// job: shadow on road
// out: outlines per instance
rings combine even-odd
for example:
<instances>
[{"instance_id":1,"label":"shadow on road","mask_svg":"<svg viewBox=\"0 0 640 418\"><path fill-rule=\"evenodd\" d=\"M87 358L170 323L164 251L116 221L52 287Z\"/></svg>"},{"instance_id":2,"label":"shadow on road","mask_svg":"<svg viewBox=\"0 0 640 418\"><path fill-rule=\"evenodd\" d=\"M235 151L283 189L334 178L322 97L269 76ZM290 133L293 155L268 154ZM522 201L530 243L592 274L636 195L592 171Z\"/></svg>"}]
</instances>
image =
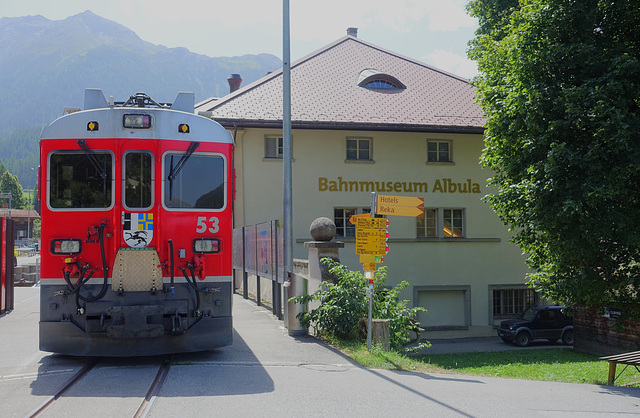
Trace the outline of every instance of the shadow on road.
<instances>
[{"instance_id":1,"label":"shadow on road","mask_svg":"<svg viewBox=\"0 0 640 418\"><path fill-rule=\"evenodd\" d=\"M235 395L265 393L274 391L274 383L262 365L242 338L234 331L234 343L230 346L210 351L197 353L177 354L171 357L171 369L161 391L161 397L183 397ZM117 398L140 397L140 393L131 391L130 379L136 378L136 372L131 373L132 369L140 369L140 385L142 390L147 390L143 374L150 375L148 371L159 365L166 359L165 355L127 358L101 358L97 366L75 386L81 389L68 392L65 396L84 397L110 397ZM41 396L53 396L62 385L93 358L87 357L76 357L53 354L42 358L36 379L31 383L32 395ZM91 374L104 373L109 368L109 379L91 379ZM82 390L83 381L91 381L91 385Z\"/></svg>"}]
</instances>

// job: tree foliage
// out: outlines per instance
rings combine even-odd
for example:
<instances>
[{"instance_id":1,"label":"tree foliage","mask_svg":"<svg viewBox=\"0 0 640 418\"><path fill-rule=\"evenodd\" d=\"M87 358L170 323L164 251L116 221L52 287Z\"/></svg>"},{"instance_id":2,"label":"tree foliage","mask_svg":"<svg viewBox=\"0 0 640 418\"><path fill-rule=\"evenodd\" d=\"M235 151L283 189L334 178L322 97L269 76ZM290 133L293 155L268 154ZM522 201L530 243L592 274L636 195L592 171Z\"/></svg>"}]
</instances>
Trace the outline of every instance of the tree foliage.
<instances>
[{"instance_id":1,"label":"tree foliage","mask_svg":"<svg viewBox=\"0 0 640 418\"><path fill-rule=\"evenodd\" d=\"M482 163L496 174L489 180L495 191L486 198L498 215L514 232L514 241L528 254L528 262L535 272L530 282L547 297L570 304L583 303L594 306L616 303L637 303L640 283L640 146L640 8L637 1L587 0L473 0L467 10L479 20L479 27L470 46L470 57L476 60L482 75L476 79L479 101L487 116Z\"/></svg>"},{"instance_id":2,"label":"tree foliage","mask_svg":"<svg viewBox=\"0 0 640 418\"><path fill-rule=\"evenodd\" d=\"M0 137L0 159L8 171L17 176L24 189L32 189L36 184L39 161L39 136L43 126L35 126L29 129L20 129L13 132L6 138Z\"/></svg>"},{"instance_id":3,"label":"tree foliage","mask_svg":"<svg viewBox=\"0 0 640 418\"><path fill-rule=\"evenodd\" d=\"M21 185L19 184L17 176L13 175L8 171L4 171L0 177L0 192L5 193L11 193L11 209L27 209L27 198L24 194ZM9 204L9 198L3 198L3 202Z\"/></svg>"}]
</instances>

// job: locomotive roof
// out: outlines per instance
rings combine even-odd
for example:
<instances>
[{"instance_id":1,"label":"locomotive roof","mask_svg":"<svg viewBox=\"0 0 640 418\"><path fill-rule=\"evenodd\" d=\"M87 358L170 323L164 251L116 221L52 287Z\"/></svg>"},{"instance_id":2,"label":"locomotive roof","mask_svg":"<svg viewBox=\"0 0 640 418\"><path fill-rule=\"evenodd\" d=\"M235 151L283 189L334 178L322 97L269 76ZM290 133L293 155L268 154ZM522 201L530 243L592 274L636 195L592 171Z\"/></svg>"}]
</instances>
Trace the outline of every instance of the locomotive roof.
<instances>
[{"instance_id":1,"label":"locomotive roof","mask_svg":"<svg viewBox=\"0 0 640 418\"><path fill-rule=\"evenodd\" d=\"M233 143L230 132L213 120L193 113L194 107L194 98L193 93L179 93L173 105L157 103L141 92L131 97L127 102L121 103L107 102L101 89L85 89L85 110L75 109L65 109L67 113L54 121L43 129L41 136L42 140L67 138L72 139L89 139L93 138L102 139L118 138L145 139L166 139L190 141ZM132 129L123 127L123 118L125 114L150 114L154 121L151 129ZM178 127L181 123L189 125L189 133L178 133ZM99 129L91 132L87 127L90 122L97 122Z\"/></svg>"}]
</instances>

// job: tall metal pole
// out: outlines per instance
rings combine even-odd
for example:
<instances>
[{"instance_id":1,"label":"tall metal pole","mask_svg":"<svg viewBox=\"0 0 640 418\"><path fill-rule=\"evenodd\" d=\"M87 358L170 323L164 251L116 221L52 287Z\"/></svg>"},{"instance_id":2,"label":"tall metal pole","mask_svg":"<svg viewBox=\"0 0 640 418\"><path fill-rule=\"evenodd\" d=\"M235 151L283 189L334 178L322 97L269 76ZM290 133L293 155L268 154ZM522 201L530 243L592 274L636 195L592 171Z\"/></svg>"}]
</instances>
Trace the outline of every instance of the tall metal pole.
<instances>
[{"instance_id":1,"label":"tall metal pole","mask_svg":"<svg viewBox=\"0 0 640 418\"><path fill-rule=\"evenodd\" d=\"M284 263L286 278L293 269L293 254L292 203L292 146L291 123L291 102L290 47L290 26L289 0L283 0L283 213ZM289 288L285 286L285 300L289 300ZM284 312L287 316L291 314L290 312Z\"/></svg>"},{"instance_id":2,"label":"tall metal pole","mask_svg":"<svg viewBox=\"0 0 640 418\"><path fill-rule=\"evenodd\" d=\"M365 276L368 281L368 286L367 290L368 302L367 340L367 347L368 351L371 351L372 341L372 321L373 299L373 284L374 272L370 271L365 271ZM376 192L371 192L371 209L370 214L371 218L375 218L377 198L376 200Z\"/></svg>"}]
</instances>

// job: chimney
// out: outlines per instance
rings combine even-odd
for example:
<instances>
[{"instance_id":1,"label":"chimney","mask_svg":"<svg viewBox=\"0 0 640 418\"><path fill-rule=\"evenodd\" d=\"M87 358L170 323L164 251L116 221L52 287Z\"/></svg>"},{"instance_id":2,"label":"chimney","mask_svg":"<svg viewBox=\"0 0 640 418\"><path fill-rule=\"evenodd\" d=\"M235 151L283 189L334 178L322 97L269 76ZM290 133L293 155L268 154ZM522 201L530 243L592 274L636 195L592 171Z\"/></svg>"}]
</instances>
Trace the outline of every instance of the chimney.
<instances>
[{"instance_id":1,"label":"chimney","mask_svg":"<svg viewBox=\"0 0 640 418\"><path fill-rule=\"evenodd\" d=\"M349 27L348 29L347 27L347 35L350 36L357 38L357 34L358 28L353 27Z\"/></svg>"},{"instance_id":2,"label":"chimney","mask_svg":"<svg viewBox=\"0 0 640 418\"><path fill-rule=\"evenodd\" d=\"M241 84L242 80L241 76L238 74L231 74L227 80L228 81L230 90L229 93L232 93L239 89Z\"/></svg>"}]
</instances>

